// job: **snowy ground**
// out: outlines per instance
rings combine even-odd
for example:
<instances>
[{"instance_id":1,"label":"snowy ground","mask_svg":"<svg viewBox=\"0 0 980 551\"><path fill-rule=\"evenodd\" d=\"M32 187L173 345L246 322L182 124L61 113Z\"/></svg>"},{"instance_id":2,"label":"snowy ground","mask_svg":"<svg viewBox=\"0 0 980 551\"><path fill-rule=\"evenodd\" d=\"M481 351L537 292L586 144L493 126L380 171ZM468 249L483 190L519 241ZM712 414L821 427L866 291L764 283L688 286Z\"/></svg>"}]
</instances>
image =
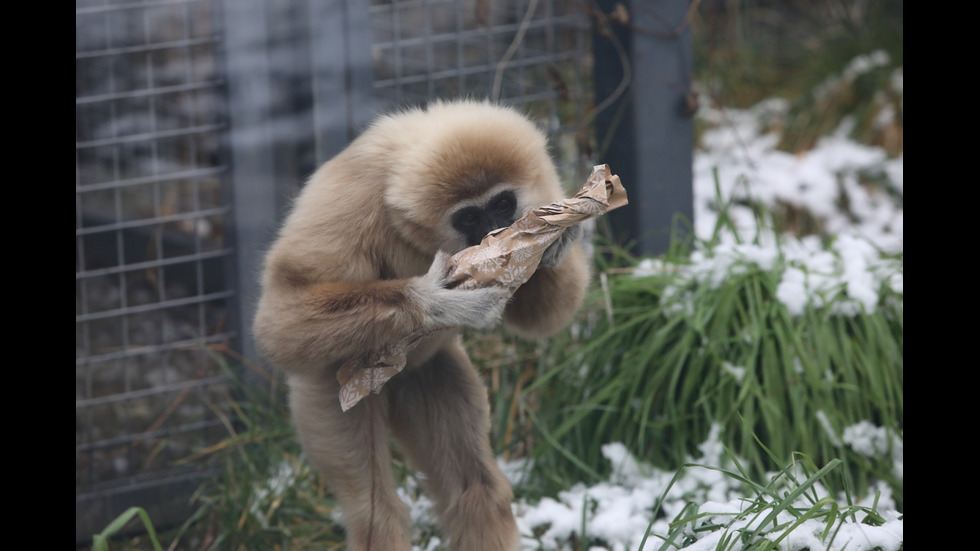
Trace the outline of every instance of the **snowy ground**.
<instances>
[{"instance_id":1,"label":"snowy ground","mask_svg":"<svg viewBox=\"0 0 980 551\"><path fill-rule=\"evenodd\" d=\"M581 484L561 493L555 498L545 498L534 504L521 501L513 505L522 538L522 551L550 550L572 551L584 530L588 537L600 539L608 545L591 547L588 551L630 551L659 549L670 530L667 521L677 518L689 503L699 503L697 511L688 510L683 516L702 515L698 525L727 524L746 507L746 498L752 491L720 471L738 472L719 441L715 430L700 447L701 455L690 459L694 466L677 473L660 470L638 462L620 443L603 446L603 455L616 467L608 481L592 486ZM863 525L861 515L835 526L836 534L830 543L820 536L828 529L823 520L811 519L794 528L782 542L784 551L900 551L903 541L903 520L899 517L887 486L881 485L877 510L886 522L879 526ZM762 517L750 517L746 520L734 523L729 530L710 530L697 533L688 527L683 536L697 541L684 547L668 547L685 551L714 551L721 539L740 529L753 529ZM408 487L402 489L402 498L411 505L412 519L417 532L433 533L434 525L430 513L431 503L410 478ZM881 450L881 431L875 427L859 426L849 432L847 444L872 454ZM501 467L515 485L520 483L524 465L517 463L504 463ZM649 527L653 505L662 499L663 516ZM442 542L433 536L424 546L416 546L417 551L436 551ZM782 513L776 523L786 526L792 525L796 518ZM800 506L805 509L813 506L812 501L800 500ZM902 455L899 443L895 460L900 466ZM782 536L782 530L769 533L770 539ZM825 490L819 497L827 497Z\"/></svg>"},{"instance_id":2,"label":"snowy ground","mask_svg":"<svg viewBox=\"0 0 980 551\"><path fill-rule=\"evenodd\" d=\"M616 468L607 482L588 487L580 485L562 493L555 499L547 498L533 505L518 503L515 509L522 535L541 533L536 537L524 537L523 548L527 550L547 549L564 550L574 548L569 545L582 530L584 518L587 535L606 541L607 547L593 547L590 551L634 551L640 549L650 521L652 505L663 496L662 511L666 515L654 523L643 549L658 550L664 541L658 535L666 536L670 531L668 521L677 518L689 503L700 503L696 514L705 515L697 524L725 524L746 507L745 499L752 492L713 467L737 473L715 432L700 447L701 457L691 457L691 462L700 466L687 468L679 474L660 470L638 463L620 443L603 446L603 454ZM887 522L877 527L851 521L842 524L831 546L819 539L828 526L820 520L809 520L793 530L784 543L786 550L870 550L878 548L884 551L898 550L903 541L903 520L899 519L887 487L882 486L878 509ZM737 529L754 528L752 521L759 522L760 518L749 517L726 531L716 530L696 533L688 527L684 535L697 542L682 548L686 551L714 551L720 539ZM788 526L796 519L784 514L778 522ZM801 499L800 507L809 508L813 503ZM770 537L778 537L782 531L775 531ZM689 510L684 516L691 516L694 512ZM868 442L860 439L856 445Z\"/></svg>"},{"instance_id":3,"label":"snowy ground","mask_svg":"<svg viewBox=\"0 0 980 551\"><path fill-rule=\"evenodd\" d=\"M786 105L775 99L743 112L706 111L700 115L718 126L705 135L695 161L695 226L699 237L709 238L713 230L719 189L722 201L751 199L771 206L778 201L805 208L822 220L828 233L838 236L830 247L823 247L816 238L780 238L780 252L793 267L785 271L779 296L792 311L800 311L807 301L820 301L821 291L845 284L852 302L840 308L873 308L882 284L902 293L901 265L881 255L903 251L903 211L897 198L903 194L903 158L889 159L883 150L858 144L844 137L847 129L824 139L805 155L792 155L774 149L779 137L758 131L764 121L780 114ZM662 511L672 520L688 502L701 503L698 512L730 520L744 505L748 490L712 467L732 469L716 437L701 445L702 456L690 460L706 467L685 469L667 492L675 473L660 471L635 461L621 444L608 444L602 452L617 470L608 481L591 487L581 485L535 504L520 502L514 505L526 550L570 550L583 529L608 545L589 550L638 551L649 526L653 504L663 496ZM841 524L831 544L819 538L827 525L813 519L794 529L782 543L786 551L863 550L899 551L903 541L903 525L887 487L882 487L877 510L887 522L881 526L862 525L860 518ZM778 256L774 236L758 231L755 218L749 208L733 206L730 211L744 241L727 238L709 255L695 252L690 273L707 278L718 277L730 263L751 262L767 267ZM870 456L881 452L883 432L867 422L845 430L845 444ZM687 534L694 543L682 548L686 551L712 550L726 533L718 530ZM413 517L420 528L431 525L426 498L408 488L404 497L413 506ZM643 549L658 549L669 530L666 519L655 522ZM885 190L861 185L859 176L887 181ZM903 453L900 441L892 458L899 477L903 471ZM843 214L835 207L841 194L846 194L850 212ZM511 464L504 467L517 481L521 466ZM893 86L902 87L901 70L892 77ZM434 537L422 549L437 549L439 542Z\"/></svg>"}]
</instances>

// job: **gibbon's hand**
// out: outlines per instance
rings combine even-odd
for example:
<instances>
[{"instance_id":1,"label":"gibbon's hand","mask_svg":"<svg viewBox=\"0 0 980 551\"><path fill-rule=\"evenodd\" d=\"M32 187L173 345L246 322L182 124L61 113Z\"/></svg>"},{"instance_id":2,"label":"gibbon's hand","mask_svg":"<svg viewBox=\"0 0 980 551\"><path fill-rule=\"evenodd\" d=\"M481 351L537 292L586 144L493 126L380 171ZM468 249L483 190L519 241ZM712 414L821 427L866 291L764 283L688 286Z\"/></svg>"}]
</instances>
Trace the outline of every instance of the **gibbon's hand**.
<instances>
[{"instance_id":1,"label":"gibbon's hand","mask_svg":"<svg viewBox=\"0 0 980 551\"><path fill-rule=\"evenodd\" d=\"M540 264L546 267L555 267L560 264L574 244L582 234L582 228L577 224L565 228L560 237L544 251Z\"/></svg>"},{"instance_id":2,"label":"gibbon's hand","mask_svg":"<svg viewBox=\"0 0 980 551\"><path fill-rule=\"evenodd\" d=\"M449 267L450 255L439 250L427 274L421 276L418 291L421 296L423 306L433 327L468 327L483 329L495 326L500 320L504 309L511 295L510 291L501 287L491 287L466 290L445 288L446 278Z\"/></svg>"}]
</instances>

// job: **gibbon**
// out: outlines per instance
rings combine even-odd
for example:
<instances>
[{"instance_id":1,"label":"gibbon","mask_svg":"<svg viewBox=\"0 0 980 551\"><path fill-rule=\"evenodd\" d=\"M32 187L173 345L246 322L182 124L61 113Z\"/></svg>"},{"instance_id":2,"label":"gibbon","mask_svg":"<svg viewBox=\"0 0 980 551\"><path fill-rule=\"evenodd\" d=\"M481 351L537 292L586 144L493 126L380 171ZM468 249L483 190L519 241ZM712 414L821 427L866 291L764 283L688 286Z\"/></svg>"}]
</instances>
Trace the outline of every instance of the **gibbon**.
<instances>
[{"instance_id":1,"label":"gibbon","mask_svg":"<svg viewBox=\"0 0 980 551\"><path fill-rule=\"evenodd\" d=\"M520 541L511 509L512 491L492 455L487 390L462 346L459 327L488 328L500 322L522 337L543 338L568 325L583 299L591 273L576 231L571 228L545 252L539 270L512 295L503 289L451 290L444 285L448 256L480 241L488 231L509 225L530 210L565 197L544 136L529 120L512 109L474 100L437 103L381 117L337 156L318 169L303 188L266 257L254 332L260 352L287 377L291 412L304 453L325 478L342 508L349 550L397 551L411 549L408 510L397 494L387 437L393 436L413 468L421 472L451 549L462 551L516 550ZM406 366L381 389L344 413L339 405L337 371L343 363L422 329L454 327L425 338L409 353Z\"/></svg>"}]
</instances>

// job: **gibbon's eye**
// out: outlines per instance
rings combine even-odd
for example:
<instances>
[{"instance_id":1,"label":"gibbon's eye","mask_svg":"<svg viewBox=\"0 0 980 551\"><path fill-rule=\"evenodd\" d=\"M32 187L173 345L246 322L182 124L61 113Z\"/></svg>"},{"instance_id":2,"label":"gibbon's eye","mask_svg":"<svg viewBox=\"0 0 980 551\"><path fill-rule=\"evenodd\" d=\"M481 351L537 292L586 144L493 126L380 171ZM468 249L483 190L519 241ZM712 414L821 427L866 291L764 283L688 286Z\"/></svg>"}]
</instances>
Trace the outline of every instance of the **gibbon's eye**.
<instances>
[{"instance_id":1,"label":"gibbon's eye","mask_svg":"<svg viewBox=\"0 0 980 551\"><path fill-rule=\"evenodd\" d=\"M468 207L454 214L452 218L452 224L457 230L464 231L477 227L481 223L482 213L480 209L476 207Z\"/></svg>"},{"instance_id":2,"label":"gibbon's eye","mask_svg":"<svg viewBox=\"0 0 980 551\"><path fill-rule=\"evenodd\" d=\"M502 217L507 218L513 216L517 203L515 194L511 191L505 191L492 198L488 208L497 218Z\"/></svg>"}]
</instances>

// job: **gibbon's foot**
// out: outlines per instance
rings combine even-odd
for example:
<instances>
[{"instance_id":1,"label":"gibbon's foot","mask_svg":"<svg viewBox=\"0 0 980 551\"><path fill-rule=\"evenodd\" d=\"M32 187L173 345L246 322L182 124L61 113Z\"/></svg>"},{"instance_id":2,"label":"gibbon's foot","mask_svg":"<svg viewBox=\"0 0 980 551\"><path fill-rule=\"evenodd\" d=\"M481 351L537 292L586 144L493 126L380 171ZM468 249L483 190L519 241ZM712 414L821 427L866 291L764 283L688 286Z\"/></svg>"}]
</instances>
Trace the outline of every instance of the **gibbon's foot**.
<instances>
[{"instance_id":1,"label":"gibbon's foot","mask_svg":"<svg viewBox=\"0 0 980 551\"><path fill-rule=\"evenodd\" d=\"M476 484L467 489L445 512L443 516L444 531L450 540L449 548L453 551L517 551L520 541L519 534L510 504L512 494L506 481L501 480L494 484L483 485Z\"/></svg>"}]
</instances>

